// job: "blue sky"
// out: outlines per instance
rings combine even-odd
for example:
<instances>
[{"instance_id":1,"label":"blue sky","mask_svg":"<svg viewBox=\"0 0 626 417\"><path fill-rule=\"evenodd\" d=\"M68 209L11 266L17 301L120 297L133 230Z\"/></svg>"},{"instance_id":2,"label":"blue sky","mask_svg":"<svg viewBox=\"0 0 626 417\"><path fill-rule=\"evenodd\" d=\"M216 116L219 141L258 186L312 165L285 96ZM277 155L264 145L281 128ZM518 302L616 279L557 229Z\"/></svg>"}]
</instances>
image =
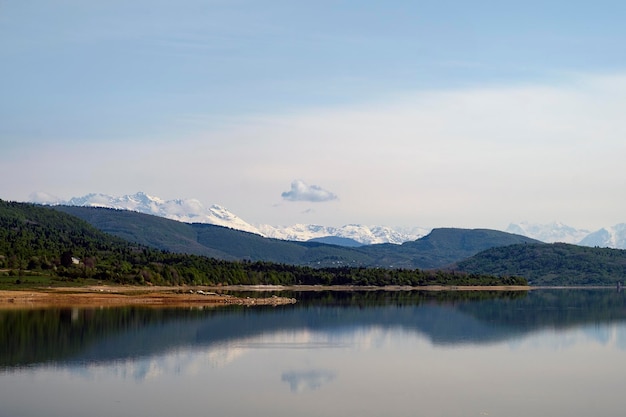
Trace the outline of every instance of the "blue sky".
<instances>
[{"instance_id":1,"label":"blue sky","mask_svg":"<svg viewBox=\"0 0 626 417\"><path fill-rule=\"evenodd\" d=\"M615 1L537 1L515 2L490 1L388 2L358 1L93 1L0 1L0 198L23 201L38 190L64 198L98 192L120 195L141 191L164 198L196 198L206 204L220 203L249 222L274 224L315 223L330 225L357 223L431 227L446 226L505 228L508 223L525 220L544 223L556 220L589 229L625 222L626 176L621 164L626 152L622 115L626 99L626 4Z\"/></svg>"}]
</instances>

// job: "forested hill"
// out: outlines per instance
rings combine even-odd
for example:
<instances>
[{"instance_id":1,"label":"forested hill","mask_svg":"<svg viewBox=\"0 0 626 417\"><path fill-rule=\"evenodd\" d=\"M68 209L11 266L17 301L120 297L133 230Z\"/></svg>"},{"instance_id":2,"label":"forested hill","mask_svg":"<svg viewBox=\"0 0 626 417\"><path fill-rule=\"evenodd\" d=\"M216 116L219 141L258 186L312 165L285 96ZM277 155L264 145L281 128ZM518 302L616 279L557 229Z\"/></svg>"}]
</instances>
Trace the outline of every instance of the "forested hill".
<instances>
[{"instance_id":1,"label":"forested hill","mask_svg":"<svg viewBox=\"0 0 626 417\"><path fill-rule=\"evenodd\" d=\"M353 266L367 266L371 261L370 257L351 248L313 242L294 242L267 238L251 233L208 224L199 223L189 224L151 215L129 211L106 208L65 206L55 206L51 208L79 217L101 230L129 241L170 252L200 255L226 260L261 261L318 267Z\"/></svg>"},{"instance_id":2,"label":"forested hill","mask_svg":"<svg viewBox=\"0 0 626 417\"><path fill-rule=\"evenodd\" d=\"M0 200L0 274L17 273L27 270L47 272L73 279L81 277L130 283L181 284L214 284L221 283L244 284L301 284L422 285L429 283L469 283L467 273L481 276L524 277L536 285L612 285L626 279L626 250L593 248L562 244L543 244L521 236L485 229L436 229L424 238L401 245L375 245L356 248L348 248L312 242L291 242L265 238L248 233L206 224L187 224L135 212L83 207L55 208L22 203L11 203ZM420 269L443 267L461 273L424 272ZM80 219L61 210L80 214Z\"/></svg>"},{"instance_id":3,"label":"forested hill","mask_svg":"<svg viewBox=\"0 0 626 417\"><path fill-rule=\"evenodd\" d=\"M525 243L542 243L536 240L523 236L495 230L483 229L438 228L433 230L430 234L412 242L406 242L401 245L383 244L373 245L360 248L363 252L375 258L373 265L381 266L433 268L441 268L453 263L467 258L489 248Z\"/></svg>"},{"instance_id":4,"label":"forested hill","mask_svg":"<svg viewBox=\"0 0 626 417\"><path fill-rule=\"evenodd\" d=\"M21 276L25 273L51 274L67 279L77 280L85 278L93 278L121 283L176 285L259 284L396 285L425 285L429 284L472 285L525 284L525 280L518 278L502 278L446 272L426 272L419 270L401 270L371 269L351 267L315 268L265 262L229 261L195 255L170 253L129 242L102 232L77 217L46 207L23 203L13 203L0 200L0 275L0 279L13 275Z\"/></svg>"},{"instance_id":5,"label":"forested hill","mask_svg":"<svg viewBox=\"0 0 626 417\"><path fill-rule=\"evenodd\" d=\"M524 244L492 248L465 260L458 262L452 269L473 273L501 275L506 276L512 274L526 277L532 285L554 286L565 285L615 285L626 280L626 250L603 248L593 248L561 243L552 244Z\"/></svg>"},{"instance_id":6,"label":"forested hill","mask_svg":"<svg viewBox=\"0 0 626 417\"><path fill-rule=\"evenodd\" d=\"M349 248L316 242L299 242L270 239L254 234L207 224L187 224L164 218L128 211L89 207L58 206L54 209L80 217L101 230L134 242L169 251L211 256L221 259L263 261L320 267L353 266L415 269L437 269L466 258L491 247L524 243L538 243L538 241L523 236L487 229L467 229L447 228L435 229L427 236L412 242L406 242L402 245L382 244Z\"/></svg>"},{"instance_id":7,"label":"forested hill","mask_svg":"<svg viewBox=\"0 0 626 417\"><path fill-rule=\"evenodd\" d=\"M0 266L11 269L41 269L46 270L65 265L71 265L73 257L86 259L96 254L103 256L114 253L123 253L138 245L132 245L128 242L102 232L88 223L75 217L49 209L30 204L7 202L0 200Z\"/></svg>"}]
</instances>

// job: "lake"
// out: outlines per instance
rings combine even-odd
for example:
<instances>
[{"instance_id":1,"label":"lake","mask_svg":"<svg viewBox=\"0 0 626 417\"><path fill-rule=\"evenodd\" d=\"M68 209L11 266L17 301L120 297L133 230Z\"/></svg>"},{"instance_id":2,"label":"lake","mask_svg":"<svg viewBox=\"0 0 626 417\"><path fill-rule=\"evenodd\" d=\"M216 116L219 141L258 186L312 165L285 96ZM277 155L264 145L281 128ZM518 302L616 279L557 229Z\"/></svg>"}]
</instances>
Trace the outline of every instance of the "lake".
<instances>
[{"instance_id":1,"label":"lake","mask_svg":"<svg viewBox=\"0 0 626 417\"><path fill-rule=\"evenodd\" d=\"M608 290L534 290L530 292L331 292L288 294L299 299L297 305L252 308L240 307L193 309L114 308L15 310L0 311L0 417L39 416L58 417L99 416L396 416L596 416L614 417L624 412L623 394L626 388L626 298L623 292Z\"/></svg>"}]
</instances>

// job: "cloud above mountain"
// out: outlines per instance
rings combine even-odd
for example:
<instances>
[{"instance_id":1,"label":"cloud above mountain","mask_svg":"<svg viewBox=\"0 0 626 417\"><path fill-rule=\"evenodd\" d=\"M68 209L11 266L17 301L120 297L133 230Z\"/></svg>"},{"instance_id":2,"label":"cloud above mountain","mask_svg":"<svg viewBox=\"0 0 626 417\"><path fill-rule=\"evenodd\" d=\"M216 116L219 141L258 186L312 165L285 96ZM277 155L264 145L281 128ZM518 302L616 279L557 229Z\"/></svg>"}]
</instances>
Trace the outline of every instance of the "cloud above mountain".
<instances>
[{"instance_id":1,"label":"cloud above mountain","mask_svg":"<svg viewBox=\"0 0 626 417\"><path fill-rule=\"evenodd\" d=\"M338 198L335 194L316 185L309 185L301 180L296 180L291 183L291 189L281 194L282 198L289 201L325 202L335 200Z\"/></svg>"}]
</instances>

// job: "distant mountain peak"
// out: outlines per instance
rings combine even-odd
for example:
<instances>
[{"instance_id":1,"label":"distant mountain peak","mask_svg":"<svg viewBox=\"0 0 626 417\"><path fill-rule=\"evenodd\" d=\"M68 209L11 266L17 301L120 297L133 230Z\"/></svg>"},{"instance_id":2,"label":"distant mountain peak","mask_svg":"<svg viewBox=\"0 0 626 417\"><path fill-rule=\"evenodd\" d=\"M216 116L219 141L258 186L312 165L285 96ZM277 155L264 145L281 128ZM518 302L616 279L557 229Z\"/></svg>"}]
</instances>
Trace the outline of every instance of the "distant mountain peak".
<instances>
[{"instance_id":1,"label":"distant mountain peak","mask_svg":"<svg viewBox=\"0 0 626 417\"><path fill-rule=\"evenodd\" d=\"M401 244L402 243L415 240L427 234L429 230L422 228L416 228L404 230L399 230L385 226L371 226L354 224L350 224L338 227L317 225L313 224L295 224L291 226L282 226L260 225L258 227L265 236L278 239L302 241L324 238L331 236L353 240L366 245L372 244L387 243ZM340 239L335 242L341 242Z\"/></svg>"},{"instance_id":2,"label":"distant mountain peak","mask_svg":"<svg viewBox=\"0 0 626 417\"><path fill-rule=\"evenodd\" d=\"M580 245L594 247L604 247L626 249L626 223L621 223L610 227L602 228L590 234L580 241Z\"/></svg>"},{"instance_id":3,"label":"distant mountain peak","mask_svg":"<svg viewBox=\"0 0 626 417\"><path fill-rule=\"evenodd\" d=\"M355 241L365 245L384 243L400 244L418 239L427 235L432 230L418 227L410 228L402 228L374 225L347 224L339 227L300 223L289 226L253 225L243 220L223 206L216 204L206 207L196 198L165 200L141 191L131 194L117 197L101 193L90 193L81 197L74 197L66 201L48 193L40 191L32 193L29 197L30 202L47 205L63 205L112 208L135 211L167 218L188 223L207 223L253 233L267 237L284 240L301 241L316 240L322 238L336 237L335 243ZM561 242L582 245L626 249L626 222L592 232L588 230L575 228L558 221L542 224L523 221L509 224L505 231L509 233L517 234L548 243Z\"/></svg>"},{"instance_id":4,"label":"distant mountain peak","mask_svg":"<svg viewBox=\"0 0 626 417\"><path fill-rule=\"evenodd\" d=\"M228 227L253 233L261 234L257 228L244 221L223 207L215 205L207 208L197 199L182 199L164 200L141 191L137 193L118 197L100 193L91 193L81 197L74 197L66 201L50 198L44 193L31 194L31 201L36 203L54 205L63 205L93 207L104 207L134 211L158 216L189 223L205 223Z\"/></svg>"},{"instance_id":5,"label":"distant mountain peak","mask_svg":"<svg viewBox=\"0 0 626 417\"><path fill-rule=\"evenodd\" d=\"M506 230L507 232L519 234L539 240L548 243L555 243L557 242L575 244L580 246L601 247L620 249L626 249L626 223L622 223L607 227L602 228L594 232L584 229L577 229L569 226L561 222L556 221L546 224L538 224L527 222L514 223L510 224Z\"/></svg>"},{"instance_id":6,"label":"distant mountain peak","mask_svg":"<svg viewBox=\"0 0 626 417\"><path fill-rule=\"evenodd\" d=\"M216 204L206 207L198 200L193 198L165 200L140 191L135 193L118 197L100 193L91 193L81 197L74 197L69 200L65 201L45 193L32 193L31 202L50 205L62 205L111 208L135 211L167 218L187 223L206 223L254 233L262 236L285 240L300 241L307 241L313 239L336 237L335 243L343 243L347 246L353 246L355 241L361 244L392 243L397 244L418 239L428 233L429 229L417 228L394 229L386 226L368 226L356 224L349 224L339 227L334 227L311 224L297 224L290 226L251 225L243 220L223 206Z\"/></svg>"},{"instance_id":7,"label":"distant mountain peak","mask_svg":"<svg viewBox=\"0 0 626 417\"><path fill-rule=\"evenodd\" d=\"M591 232L584 229L576 229L561 222L555 221L545 224L532 223L524 221L519 223L512 223L507 227L506 231L510 233L520 234L543 242L550 243L559 242L576 244Z\"/></svg>"}]
</instances>

